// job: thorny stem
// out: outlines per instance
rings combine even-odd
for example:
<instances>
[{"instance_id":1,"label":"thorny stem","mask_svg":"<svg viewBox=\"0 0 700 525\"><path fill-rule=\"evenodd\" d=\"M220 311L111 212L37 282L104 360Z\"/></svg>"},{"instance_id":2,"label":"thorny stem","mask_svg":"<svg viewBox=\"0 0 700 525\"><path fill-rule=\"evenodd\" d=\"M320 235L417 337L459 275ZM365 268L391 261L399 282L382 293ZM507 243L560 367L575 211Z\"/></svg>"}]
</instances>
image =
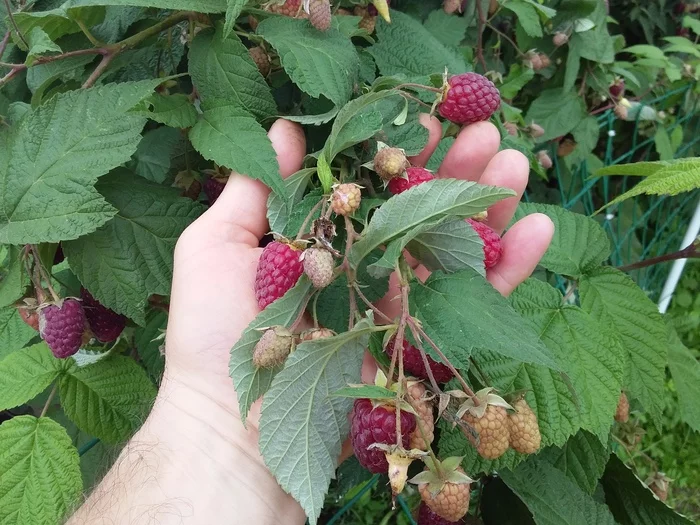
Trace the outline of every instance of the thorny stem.
<instances>
[{"instance_id":1,"label":"thorny stem","mask_svg":"<svg viewBox=\"0 0 700 525\"><path fill-rule=\"evenodd\" d=\"M52 389L39 416L41 418L45 416L52 401L55 395L57 390L58 382L54 382L53 388Z\"/></svg>"},{"instance_id":2,"label":"thorny stem","mask_svg":"<svg viewBox=\"0 0 700 525\"><path fill-rule=\"evenodd\" d=\"M483 53L483 36L484 26L486 21L484 15L481 0L477 0L476 3L478 23L477 34L478 39L477 42L476 56L485 73L487 71L487 67L485 61Z\"/></svg>"},{"instance_id":3,"label":"thorny stem","mask_svg":"<svg viewBox=\"0 0 700 525\"><path fill-rule=\"evenodd\" d=\"M405 330L408 318L410 317L408 296L409 286L405 276L401 272L399 264L397 264L396 271L400 281L401 299L401 306L402 310L397 333L395 339L394 350L392 358L392 366L396 356L398 356L398 379L399 389L397 393L399 399L405 390L405 386L406 382L404 374L403 351L403 343ZM402 446L401 419L401 410L397 405L396 412L396 429L397 445ZM391 378L394 370L390 369L390 374L388 377L388 387L391 383Z\"/></svg>"},{"instance_id":4,"label":"thorny stem","mask_svg":"<svg viewBox=\"0 0 700 525\"><path fill-rule=\"evenodd\" d=\"M440 358L443 363L447 366L460 383L464 391L472 400L475 406L479 406L480 402L474 393L460 374L435 343L426 333L412 318L408 319L409 324L413 324L418 331L421 337L433 348Z\"/></svg>"},{"instance_id":5,"label":"thorny stem","mask_svg":"<svg viewBox=\"0 0 700 525\"><path fill-rule=\"evenodd\" d=\"M346 274L350 305L349 326L349 330L353 329L356 315L358 314L354 288L355 280L355 273L350 264L348 259L348 255L352 247L352 245L356 237L356 234L350 218L351 217L345 216L346 240L344 259L342 267Z\"/></svg>"},{"instance_id":6,"label":"thorny stem","mask_svg":"<svg viewBox=\"0 0 700 525\"><path fill-rule=\"evenodd\" d=\"M34 261L35 267L38 271L41 277L45 282L46 280L46 285L54 301L58 303L60 301L60 297L56 293L51 283L51 277L46 271L42 264L37 247L32 244L31 249L34 257Z\"/></svg>"},{"instance_id":7,"label":"thorny stem","mask_svg":"<svg viewBox=\"0 0 700 525\"><path fill-rule=\"evenodd\" d=\"M360 298L365 304L367 306L376 314L389 323L393 323L393 320L390 318L379 309L371 303L361 290L360 286L355 282L353 284L355 291Z\"/></svg>"},{"instance_id":8,"label":"thorny stem","mask_svg":"<svg viewBox=\"0 0 700 525\"><path fill-rule=\"evenodd\" d=\"M692 244L681 250L674 252L651 258L634 263L617 267L618 270L625 272L650 266L664 262L680 259L689 258L700 258L700 254L697 250L695 243Z\"/></svg>"},{"instance_id":9,"label":"thorny stem","mask_svg":"<svg viewBox=\"0 0 700 525\"><path fill-rule=\"evenodd\" d=\"M26 47L29 48L29 46L26 40L20 30L14 18L11 7L8 0L4 0L4 4L5 4L8 17L17 34L19 39L23 42Z\"/></svg>"},{"instance_id":10,"label":"thorny stem","mask_svg":"<svg viewBox=\"0 0 700 525\"><path fill-rule=\"evenodd\" d=\"M306 228L308 227L309 223L316 212L322 205L325 199L321 199L310 211L304 220L296 236L296 240L300 240L305 234Z\"/></svg>"},{"instance_id":11,"label":"thorny stem","mask_svg":"<svg viewBox=\"0 0 700 525\"><path fill-rule=\"evenodd\" d=\"M486 26L497 34L502 38L509 42L518 54L518 55L522 57L526 56L526 54L522 52L515 42L509 36L492 25L487 23Z\"/></svg>"}]
</instances>

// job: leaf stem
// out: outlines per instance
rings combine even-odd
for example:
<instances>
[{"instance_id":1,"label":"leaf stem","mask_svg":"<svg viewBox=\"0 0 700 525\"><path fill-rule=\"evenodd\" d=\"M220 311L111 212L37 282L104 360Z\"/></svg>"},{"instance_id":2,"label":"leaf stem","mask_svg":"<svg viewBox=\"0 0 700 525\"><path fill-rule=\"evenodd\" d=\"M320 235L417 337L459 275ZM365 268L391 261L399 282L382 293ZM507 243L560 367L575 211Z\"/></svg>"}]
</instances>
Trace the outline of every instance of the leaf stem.
<instances>
[{"instance_id":1,"label":"leaf stem","mask_svg":"<svg viewBox=\"0 0 700 525\"><path fill-rule=\"evenodd\" d=\"M4 4L5 4L8 17L18 36L18 37L24 44L29 50L29 45L27 41L24 37L19 28L14 18L11 7L8 0L4 0Z\"/></svg>"},{"instance_id":2,"label":"leaf stem","mask_svg":"<svg viewBox=\"0 0 700 525\"><path fill-rule=\"evenodd\" d=\"M40 414L39 418L41 418L45 416L55 395L57 390L58 385L57 381L56 383L55 381L52 389L50 393Z\"/></svg>"},{"instance_id":3,"label":"leaf stem","mask_svg":"<svg viewBox=\"0 0 700 525\"><path fill-rule=\"evenodd\" d=\"M80 19L75 19L75 21L78 26L83 33L88 39L95 47L99 47L104 44L98 40L90 31L83 21L79 20Z\"/></svg>"},{"instance_id":4,"label":"leaf stem","mask_svg":"<svg viewBox=\"0 0 700 525\"><path fill-rule=\"evenodd\" d=\"M617 269L624 272L628 272L634 270L673 260L688 258L700 258L700 253L698 253L696 244L693 243L682 250L643 260L630 264L616 267Z\"/></svg>"},{"instance_id":5,"label":"leaf stem","mask_svg":"<svg viewBox=\"0 0 700 525\"><path fill-rule=\"evenodd\" d=\"M404 88L412 88L421 89L437 93L441 93L442 91L441 89L417 83L401 83L393 89L397 90L401 90Z\"/></svg>"},{"instance_id":6,"label":"leaf stem","mask_svg":"<svg viewBox=\"0 0 700 525\"><path fill-rule=\"evenodd\" d=\"M95 83L99 77L107 68L116 55L118 53L110 53L104 55L99 63L85 82L83 83L82 88L85 89L92 87Z\"/></svg>"}]
</instances>

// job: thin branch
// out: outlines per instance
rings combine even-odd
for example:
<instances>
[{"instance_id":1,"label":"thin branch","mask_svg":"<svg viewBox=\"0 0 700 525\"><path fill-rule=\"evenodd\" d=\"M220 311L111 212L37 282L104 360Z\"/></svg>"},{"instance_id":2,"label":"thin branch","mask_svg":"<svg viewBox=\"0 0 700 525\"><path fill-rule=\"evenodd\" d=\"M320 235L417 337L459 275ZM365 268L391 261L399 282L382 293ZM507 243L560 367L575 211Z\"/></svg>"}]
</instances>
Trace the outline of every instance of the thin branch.
<instances>
[{"instance_id":1,"label":"thin branch","mask_svg":"<svg viewBox=\"0 0 700 525\"><path fill-rule=\"evenodd\" d=\"M423 348L420 338L419 334L414 324L409 323L409 328L410 328L420 353L425 369L434 392L438 395L442 392L434 376L432 369L428 360L428 357Z\"/></svg>"},{"instance_id":2,"label":"thin branch","mask_svg":"<svg viewBox=\"0 0 700 525\"><path fill-rule=\"evenodd\" d=\"M416 83L401 83L393 89L400 90L404 88L412 88L425 90L440 93L442 92L442 90L434 87Z\"/></svg>"},{"instance_id":3,"label":"thin branch","mask_svg":"<svg viewBox=\"0 0 700 525\"><path fill-rule=\"evenodd\" d=\"M520 57L524 57L527 55L521 51L517 44L509 36L492 25L487 23L486 26L490 29L496 33L501 37L510 43L512 47L513 47Z\"/></svg>"},{"instance_id":4,"label":"thin branch","mask_svg":"<svg viewBox=\"0 0 700 525\"><path fill-rule=\"evenodd\" d=\"M700 253L697 252L695 242L682 250L675 252L651 258L634 263L617 267L618 270L625 272L646 267L673 260L688 258L700 258Z\"/></svg>"},{"instance_id":5,"label":"thin branch","mask_svg":"<svg viewBox=\"0 0 700 525\"><path fill-rule=\"evenodd\" d=\"M8 30L0 43L0 60L4 54L11 35L11 32L12 31Z\"/></svg>"},{"instance_id":6,"label":"thin branch","mask_svg":"<svg viewBox=\"0 0 700 525\"><path fill-rule=\"evenodd\" d=\"M82 88L85 89L92 87L95 83L99 77L107 68L111 62L116 56L119 52L115 52L104 55L100 62L97 66L93 71L87 80L83 83Z\"/></svg>"},{"instance_id":7,"label":"thin branch","mask_svg":"<svg viewBox=\"0 0 700 525\"><path fill-rule=\"evenodd\" d=\"M351 249L356 236L352 221L349 216L345 216L346 240L344 259L342 267L346 274L347 280L350 307L349 320L349 330L351 330L354 326L356 316L358 312L354 289L355 277L355 273L350 264L348 259L348 255Z\"/></svg>"},{"instance_id":8,"label":"thin branch","mask_svg":"<svg viewBox=\"0 0 700 525\"><path fill-rule=\"evenodd\" d=\"M307 215L298 232L295 240L300 240L306 230L307 227L312 218L315 213L323 203L324 199L322 198L310 211Z\"/></svg>"},{"instance_id":9,"label":"thin branch","mask_svg":"<svg viewBox=\"0 0 700 525\"><path fill-rule=\"evenodd\" d=\"M401 90L401 95L406 98L415 102L425 107L432 108L432 104L428 104L416 97L406 92L402 91Z\"/></svg>"},{"instance_id":10,"label":"thin branch","mask_svg":"<svg viewBox=\"0 0 700 525\"><path fill-rule=\"evenodd\" d=\"M356 281L353 285L356 293L365 304L367 306L376 314L389 323L393 323L393 320L390 318L379 309L371 303L361 290L360 286L359 286Z\"/></svg>"},{"instance_id":11,"label":"thin branch","mask_svg":"<svg viewBox=\"0 0 700 525\"><path fill-rule=\"evenodd\" d=\"M25 47L29 48L29 45L20 30L14 18L11 7L8 0L4 0L4 2L8 16L17 34L19 39L24 43Z\"/></svg>"},{"instance_id":12,"label":"thin branch","mask_svg":"<svg viewBox=\"0 0 700 525\"><path fill-rule=\"evenodd\" d=\"M477 15L478 21L478 29L477 27L478 36L476 53L477 59L481 65L485 73L487 69L483 53L483 33L486 20L484 16L482 3L481 0L476 0Z\"/></svg>"},{"instance_id":13,"label":"thin branch","mask_svg":"<svg viewBox=\"0 0 700 525\"><path fill-rule=\"evenodd\" d=\"M58 385L58 382L54 382L53 388L52 389L39 416L41 418L45 416L56 393Z\"/></svg>"}]
</instances>

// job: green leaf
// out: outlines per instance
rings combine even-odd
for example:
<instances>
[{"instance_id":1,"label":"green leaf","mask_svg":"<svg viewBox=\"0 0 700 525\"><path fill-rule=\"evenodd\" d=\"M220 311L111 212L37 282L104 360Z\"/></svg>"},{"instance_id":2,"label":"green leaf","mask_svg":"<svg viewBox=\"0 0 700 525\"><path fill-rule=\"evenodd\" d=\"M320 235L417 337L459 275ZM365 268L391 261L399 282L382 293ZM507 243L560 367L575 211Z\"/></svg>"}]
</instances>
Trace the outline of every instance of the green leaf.
<instances>
[{"instance_id":1,"label":"green leaf","mask_svg":"<svg viewBox=\"0 0 700 525\"><path fill-rule=\"evenodd\" d=\"M264 329L273 326L288 326L297 318L300 312L305 306L309 294L312 288L311 283L306 277L302 276L298 283L281 298L271 304L258 314L245 330L241 337L231 349L229 367L229 374L233 381L237 396L242 421L246 421L250 406L270 389L275 374L280 371L280 367L269 369L255 367L253 363L253 351L255 346L264 333Z\"/></svg>"},{"instance_id":2,"label":"green leaf","mask_svg":"<svg viewBox=\"0 0 700 525\"><path fill-rule=\"evenodd\" d=\"M501 3L502 7L511 11L515 14L518 22L522 28L529 36L539 38L543 35L538 12L531 4L520 0L503 0Z\"/></svg>"},{"instance_id":3,"label":"green leaf","mask_svg":"<svg viewBox=\"0 0 700 525\"><path fill-rule=\"evenodd\" d=\"M59 392L62 406L67 416L83 431L102 440L112 443L116 443L127 440L142 424L155 399L156 389L144 370L133 359L119 355L112 355L87 366L78 367L75 363L60 377Z\"/></svg>"},{"instance_id":4,"label":"green leaf","mask_svg":"<svg viewBox=\"0 0 700 525\"><path fill-rule=\"evenodd\" d=\"M317 523L330 481L334 476L343 441L349 430L348 414L353 400L329 396L349 383L359 383L362 360L373 325L369 320L362 320L353 330L331 338L301 343L289 357L284 369L275 376L270 389L264 397L260 425L259 447L266 464L279 482L281 487L299 502L312 525Z\"/></svg>"},{"instance_id":5,"label":"green leaf","mask_svg":"<svg viewBox=\"0 0 700 525\"><path fill-rule=\"evenodd\" d=\"M612 456L607 466L602 482L605 493L605 500L617 523L621 525L692 525L692 521L676 513L664 503L657 499L653 494L617 456Z\"/></svg>"},{"instance_id":6,"label":"green leaf","mask_svg":"<svg viewBox=\"0 0 700 525\"><path fill-rule=\"evenodd\" d=\"M503 80L502 84L498 86L499 91L503 99L513 99L518 93L528 82L534 78L535 73L532 68L524 67L518 64L511 64L508 74Z\"/></svg>"},{"instance_id":7,"label":"green leaf","mask_svg":"<svg viewBox=\"0 0 700 525\"><path fill-rule=\"evenodd\" d=\"M685 15L682 20L682 26L686 28L690 28L695 34L700 34L700 20L690 17L692 16Z\"/></svg>"},{"instance_id":8,"label":"green leaf","mask_svg":"<svg viewBox=\"0 0 700 525\"><path fill-rule=\"evenodd\" d=\"M667 328L657 307L637 285L626 275L613 267L603 267L582 277L579 284L581 306L603 325L616 335L628 356L625 381L626 390L633 398L638 399L650 414L658 416L663 412L664 374L668 347Z\"/></svg>"},{"instance_id":9,"label":"green leaf","mask_svg":"<svg viewBox=\"0 0 700 525\"><path fill-rule=\"evenodd\" d=\"M452 179L437 179L415 187L390 199L375 212L368 226L363 232L359 241L354 244L348 256L350 263L356 267L362 259L373 250L403 236L421 224L429 222L434 223L448 217L468 217L483 211L496 202L513 194L512 190L489 186L484 186L468 181Z\"/></svg>"},{"instance_id":10,"label":"green leaf","mask_svg":"<svg viewBox=\"0 0 700 525\"><path fill-rule=\"evenodd\" d=\"M165 342L163 337L167 324L168 314L161 310L153 309L146 314L146 324L142 327L137 327L134 331L134 345L137 350L142 363L154 383L160 384L164 369L165 359L161 351L161 347Z\"/></svg>"},{"instance_id":11,"label":"green leaf","mask_svg":"<svg viewBox=\"0 0 700 525\"><path fill-rule=\"evenodd\" d=\"M369 48L369 53L373 56L380 71L384 76L399 75L406 77L411 80L419 80L433 74L442 74L446 67L452 75L469 70L462 56L445 46L418 21L405 13L393 10L391 14L392 22L388 24L382 20L378 20L376 32L378 42Z\"/></svg>"},{"instance_id":12,"label":"green leaf","mask_svg":"<svg viewBox=\"0 0 700 525\"><path fill-rule=\"evenodd\" d=\"M388 90L365 94L350 102L341 109L336 118L324 148L325 155L331 161L342 151L373 136L382 129L384 122L384 117L382 113L380 103L384 100L390 98L398 102L400 95L393 91Z\"/></svg>"},{"instance_id":13,"label":"green leaf","mask_svg":"<svg viewBox=\"0 0 700 525\"><path fill-rule=\"evenodd\" d=\"M421 233L411 240L407 246L408 251L430 270L435 271L454 272L470 268L480 274L485 276L484 261L484 248L482 240L468 222L462 220L444 222Z\"/></svg>"},{"instance_id":14,"label":"green leaf","mask_svg":"<svg viewBox=\"0 0 700 525\"><path fill-rule=\"evenodd\" d=\"M396 392L380 386L372 385L364 385L360 386L352 386L344 387L330 394L331 397L342 397L354 399L366 398L371 399L389 399L396 398Z\"/></svg>"},{"instance_id":15,"label":"green leaf","mask_svg":"<svg viewBox=\"0 0 700 525\"><path fill-rule=\"evenodd\" d=\"M83 490L78 454L64 428L53 420L45 417L19 416L0 424L0 470L3 474L0 478L0 522L15 525L59 524L78 501Z\"/></svg>"},{"instance_id":16,"label":"green leaf","mask_svg":"<svg viewBox=\"0 0 700 525\"><path fill-rule=\"evenodd\" d=\"M581 54L577 45L570 45L567 57L564 81L562 89L565 91L569 91L573 89L578 77L581 64Z\"/></svg>"},{"instance_id":17,"label":"green leaf","mask_svg":"<svg viewBox=\"0 0 700 525\"><path fill-rule=\"evenodd\" d=\"M438 9L431 12L423 25L440 43L447 47L458 47L465 37L467 28L467 21L466 17L453 16L447 13L443 10Z\"/></svg>"},{"instance_id":18,"label":"green leaf","mask_svg":"<svg viewBox=\"0 0 700 525\"><path fill-rule=\"evenodd\" d=\"M354 46L349 38L333 28L325 32L317 31L308 21L284 17L276 17L263 20L257 28L257 33L270 43L278 53L283 67L291 79L300 89L315 99L322 95L342 107L351 97L354 85L358 78L360 66L360 61Z\"/></svg>"},{"instance_id":19,"label":"green leaf","mask_svg":"<svg viewBox=\"0 0 700 525\"><path fill-rule=\"evenodd\" d=\"M554 354L542 344L529 322L522 318L505 299L480 275L471 269L451 274L433 273L424 284L414 283L410 292L411 305L415 314L421 321L426 332L450 360L464 368L474 348L484 348L525 363L541 364L556 370L560 369Z\"/></svg>"},{"instance_id":20,"label":"green leaf","mask_svg":"<svg viewBox=\"0 0 700 525\"><path fill-rule=\"evenodd\" d=\"M581 32L574 32L571 36L570 41L570 45L574 45L581 57L596 62L604 64L609 64L613 62L615 57L614 40L608 32L608 28L606 23L601 23L596 25L594 29Z\"/></svg>"},{"instance_id":21,"label":"green leaf","mask_svg":"<svg viewBox=\"0 0 700 525\"><path fill-rule=\"evenodd\" d=\"M522 463L513 471L504 470L499 473L505 482L529 508L537 525L615 525L615 520L606 506L598 502L584 492L562 472L543 460L534 455L527 461Z\"/></svg>"},{"instance_id":22,"label":"green leaf","mask_svg":"<svg viewBox=\"0 0 700 525\"><path fill-rule=\"evenodd\" d=\"M577 484L579 488L589 494L593 494L598 485L598 481L602 476L609 458L610 453L597 437L585 431L581 430L573 436L561 447L552 446L542 451L538 456L548 462L561 471L565 473L570 480Z\"/></svg>"},{"instance_id":23,"label":"green leaf","mask_svg":"<svg viewBox=\"0 0 700 525\"><path fill-rule=\"evenodd\" d=\"M225 23L223 31L223 36L228 37L233 29L234 24L241 13L248 0L227 0L227 6L225 18Z\"/></svg>"},{"instance_id":24,"label":"green leaf","mask_svg":"<svg viewBox=\"0 0 700 525\"><path fill-rule=\"evenodd\" d=\"M530 279L518 287L511 297L512 303L522 316L529 320L541 339L560 365L573 387L581 414L581 427L594 433L602 440L606 440L619 399L624 374L625 354L612 333L608 331L606 326L577 306L563 305L562 295L547 283L534 279Z\"/></svg>"},{"instance_id":25,"label":"green leaf","mask_svg":"<svg viewBox=\"0 0 700 525\"><path fill-rule=\"evenodd\" d=\"M328 111L322 114L308 115L286 115L283 117L287 120L305 125L310 125L319 126L328 123L336 117L340 109L334 106Z\"/></svg>"},{"instance_id":26,"label":"green leaf","mask_svg":"<svg viewBox=\"0 0 700 525\"><path fill-rule=\"evenodd\" d=\"M71 268L83 284L87 284L92 294L104 305L131 318L141 325L145 322L144 309L151 294L169 295L172 276L173 253L177 239L184 229L200 215L203 210L201 206L179 195L178 190L156 184L122 170L118 170L98 181L97 188L104 197L118 212L114 218L95 232L74 241L64 242L62 246Z\"/></svg>"},{"instance_id":27,"label":"green leaf","mask_svg":"<svg viewBox=\"0 0 700 525\"><path fill-rule=\"evenodd\" d=\"M575 140L577 144L576 153L582 157L593 151L597 144L600 134L600 128L597 119L594 117L588 117L580 122L572 131Z\"/></svg>"},{"instance_id":28,"label":"green leaf","mask_svg":"<svg viewBox=\"0 0 700 525\"><path fill-rule=\"evenodd\" d=\"M193 11L203 13L224 13L227 9L227 0L80 0L80 5L92 5L133 6L152 7L170 10L178 10Z\"/></svg>"},{"instance_id":29,"label":"green leaf","mask_svg":"<svg viewBox=\"0 0 700 525\"><path fill-rule=\"evenodd\" d=\"M156 93L144 100L145 109L141 113L150 119L174 128L189 128L195 125L197 121L197 112L188 95L182 94L163 95Z\"/></svg>"},{"instance_id":30,"label":"green leaf","mask_svg":"<svg viewBox=\"0 0 700 525\"><path fill-rule=\"evenodd\" d=\"M11 305L0 309L0 360L8 355L21 349L34 338L38 336L37 332L26 324L22 319L17 309Z\"/></svg>"},{"instance_id":31,"label":"green leaf","mask_svg":"<svg viewBox=\"0 0 700 525\"><path fill-rule=\"evenodd\" d=\"M57 8L45 11L19 11L13 14L15 23L23 35L31 34L35 27L42 30L50 42L64 35L82 31L75 20L80 20L88 28L101 22L106 14L102 2L93 4L97 7L83 7L88 3L79 2L80 7L72 7L73 2L69 1Z\"/></svg>"},{"instance_id":32,"label":"green leaf","mask_svg":"<svg viewBox=\"0 0 700 525\"><path fill-rule=\"evenodd\" d=\"M47 34L40 27L34 27L26 36L29 46L27 57L25 61L26 65L31 65L37 57L45 53L51 52L58 53L62 52L61 48L51 40Z\"/></svg>"},{"instance_id":33,"label":"green leaf","mask_svg":"<svg viewBox=\"0 0 700 525\"><path fill-rule=\"evenodd\" d=\"M267 216L270 227L270 231L279 233L285 231L295 205L301 201L311 178L316 171L314 168L305 168L295 173L284 180L286 199L275 193L271 193L268 198L267 207Z\"/></svg>"},{"instance_id":34,"label":"green leaf","mask_svg":"<svg viewBox=\"0 0 700 525\"><path fill-rule=\"evenodd\" d=\"M24 274L22 255L22 249L17 246L7 246L6 257L0 269L0 307L4 307L13 303L23 295L25 288L28 283L28 279ZM0 253L0 259L2 258L1 251Z\"/></svg>"},{"instance_id":35,"label":"green leaf","mask_svg":"<svg viewBox=\"0 0 700 525\"><path fill-rule=\"evenodd\" d=\"M424 149L428 141L429 131L420 121L420 116L422 113L417 103L405 100L401 101L394 99L392 100L386 100L380 105L388 105L395 102L401 102L405 107L407 111L405 122L397 125L394 121L386 122L386 117L392 113L385 111L383 114L385 118L385 123L384 128L375 136L380 140L395 147L403 149L407 155L416 155Z\"/></svg>"},{"instance_id":36,"label":"green leaf","mask_svg":"<svg viewBox=\"0 0 700 525\"><path fill-rule=\"evenodd\" d=\"M452 137L446 137L439 142L435 151L426 165L426 169L431 170L429 171L437 172L451 146L454 144L455 139Z\"/></svg>"},{"instance_id":37,"label":"green leaf","mask_svg":"<svg viewBox=\"0 0 700 525\"><path fill-rule=\"evenodd\" d=\"M226 105L235 105L254 115L259 121L277 115L277 109L270 90L246 48L236 34L225 36L225 32L219 25L216 30L210 28L200 32L193 41L189 55L189 68L191 77L199 95L205 103L216 100L225 101Z\"/></svg>"},{"instance_id":38,"label":"green leaf","mask_svg":"<svg viewBox=\"0 0 700 525\"><path fill-rule=\"evenodd\" d=\"M57 79L67 81L80 78L84 71L84 66L96 58L92 55L76 56L42 64L35 64L27 70L26 77L27 87L33 92L32 102L35 107L40 102L44 92Z\"/></svg>"},{"instance_id":39,"label":"green leaf","mask_svg":"<svg viewBox=\"0 0 700 525\"><path fill-rule=\"evenodd\" d=\"M128 165L135 173L148 180L162 184L167 178L171 165L171 160L175 153L177 147L181 145L182 137L180 130L164 126L152 130L145 133L134 154L133 159Z\"/></svg>"},{"instance_id":40,"label":"green leaf","mask_svg":"<svg viewBox=\"0 0 700 525\"><path fill-rule=\"evenodd\" d=\"M536 141L544 142L566 134L573 130L587 115L582 99L575 92L570 90L551 89L542 92L538 98L533 101L527 113L526 122L534 121L544 128L545 134Z\"/></svg>"},{"instance_id":41,"label":"green leaf","mask_svg":"<svg viewBox=\"0 0 700 525\"><path fill-rule=\"evenodd\" d=\"M46 344L42 342L18 352L11 353L0 362L0 410L5 410L17 407L28 402L42 392L57 378L63 367L60 361L53 356Z\"/></svg>"},{"instance_id":42,"label":"green leaf","mask_svg":"<svg viewBox=\"0 0 700 525\"><path fill-rule=\"evenodd\" d=\"M607 259L610 253L610 242L605 232L597 222L583 215L571 212L555 205L528 203L521 203L516 211L513 222L533 213L544 213L553 221L555 228L554 237L545 255L540 262L541 266L553 272L568 276L577 277L598 266Z\"/></svg>"},{"instance_id":43,"label":"green leaf","mask_svg":"<svg viewBox=\"0 0 700 525\"><path fill-rule=\"evenodd\" d=\"M674 153L671 144L670 137L666 129L662 127L659 127L654 135L654 139L657 152L661 161L668 161L673 159Z\"/></svg>"},{"instance_id":44,"label":"green leaf","mask_svg":"<svg viewBox=\"0 0 700 525\"><path fill-rule=\"evenodd\" d=\"M697 401L700 397L700 364L692 353L680 340L675 333L672 333L668 354L668 366L672 376L679 400L680 410L682 419L695 431L700 432L700 406Z\"/></svg>"},{"instance_id":45,"label":"green leaf","mask_svg":"<svg viewBox=\"0 0 700 525\"><path fill-rule=\"evenodd\" d=\"M620 164L608 166L597 170L592 177L598 177L610 175L621 175L647 177L658 173L665 168L673 165L675 163L671 161L658 161L654 162L640 162L628 164ZM681 159L685 160L689 159Z\"/></svg>"},{"instance_id":46,"label":"green leaf","mask_svg":"<svg viewBox=\"0 0 700 525\"><path fill-rule=\"evenodd\" d=\"M145 118L126 113L150 93L163 79L133 83L113 84L56 95L47 102L23 118L9 145L7 167L0 165L0 242L14 244L50 242L73 239L96 230L115 214L116 210L100 196L93 186L98 177L128 160L137 148Z\"/></svg>"},{"instance_id":47,"label":"green leaf","mask_svg":"<svg viewBox=\"0 0 700 525\"><path fill-rule=\"evenodd\" d=\"M205 158L249 177L260 180L277 193L284 195L285 189L280 174L275 152L265 130L252 115L235 105L230 105L225 102L217 101L202 104L203 114L195 126L190 130L189 137L194 148Z\"/></svg>"}]
</instances>

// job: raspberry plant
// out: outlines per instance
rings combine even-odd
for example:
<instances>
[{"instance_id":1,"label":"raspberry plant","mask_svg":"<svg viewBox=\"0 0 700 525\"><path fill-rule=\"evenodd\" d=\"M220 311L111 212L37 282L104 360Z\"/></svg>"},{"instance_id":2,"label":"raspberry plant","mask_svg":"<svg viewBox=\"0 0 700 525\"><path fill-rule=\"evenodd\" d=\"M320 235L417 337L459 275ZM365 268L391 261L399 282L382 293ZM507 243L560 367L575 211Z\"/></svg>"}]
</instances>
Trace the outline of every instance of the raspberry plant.
<instances>
[{"instance_id":1,"label":"raspberry plant","mask_svg":"<svg viewBox=\"0 0 700 525\"><path fill-rule=\"evenodd\" d=\"M259 450L272 473L317 524L344 440L350 437L359 464L389 477L393 497L408 493L416 503L419 523L455 523L470 509L488 520L500 505L491 496L496 486L523 503L505 510L509 521L544 523L690 523L652 496L668 493L669 480L657 475L646 489L613 452L632 409L658 424L664 407L663 391L669 345L675 357L686 355L650 299L622 270L606 265L611 243L597 220L548 204L520 204L514 220L536 212L549 215L557 231L538 273L505 299L486 280L487 272L497 271L502 252L500 235L488 225L488 208L515 194L509 189L440 177L438 166L463 125L489 119L501 129L502 147L516 149L528 156L533 177L546 181L554 150L568 173L583 162L599 165L597 113L609 110L653 140L660 161L599 170L597 176L640 174L644 180L603 208L640 194L673 194L698 188L698 159L670 162L683 140L662 125L676 119L638 101L647 91L658 92L697 82L698 45L683 36L667 38L663 47L626 44L606 17L625 15L601 0L396 1L390 10L387 0L186 0L4 1L0 47L0 252L3 261L0 285L0 407L6 420L0 427L0 522L16 524L56 523L72 508L84 488L76 443L123 442L139 427L153 400L164 362L160 350L166 319L175 241L185 228L219 198L232 169L269 186L268 220L275 237L263 249L254 289L262 311L231 350L230 371L244 419L253 402L263 397ZM266 129L278 114L304 125L310 148L303 169L283 181ZM410 165L429 139L418 116L429 112L442 118L442 139L427 166ZM666 6L658 14L688 33L700 29L684 2L681 10ZM696 430L700 425L686 386L700 375L696 361L684 370L684 417ZM374 304L386 294L391 274L399 284L397 316L389 316ZM367 349L377 363L376 384L361 385L360 366ZM626 270L698 253L695 246L631 265ZM656 26L637 14L651 42ZM698 105L689 89L677 105ZM433 272L424 282L415 277L419 265ZM555 287L557 277L568 282L565 296ZM28 415L7 412L28 405Z\"/></svg>"}]
</instances>

